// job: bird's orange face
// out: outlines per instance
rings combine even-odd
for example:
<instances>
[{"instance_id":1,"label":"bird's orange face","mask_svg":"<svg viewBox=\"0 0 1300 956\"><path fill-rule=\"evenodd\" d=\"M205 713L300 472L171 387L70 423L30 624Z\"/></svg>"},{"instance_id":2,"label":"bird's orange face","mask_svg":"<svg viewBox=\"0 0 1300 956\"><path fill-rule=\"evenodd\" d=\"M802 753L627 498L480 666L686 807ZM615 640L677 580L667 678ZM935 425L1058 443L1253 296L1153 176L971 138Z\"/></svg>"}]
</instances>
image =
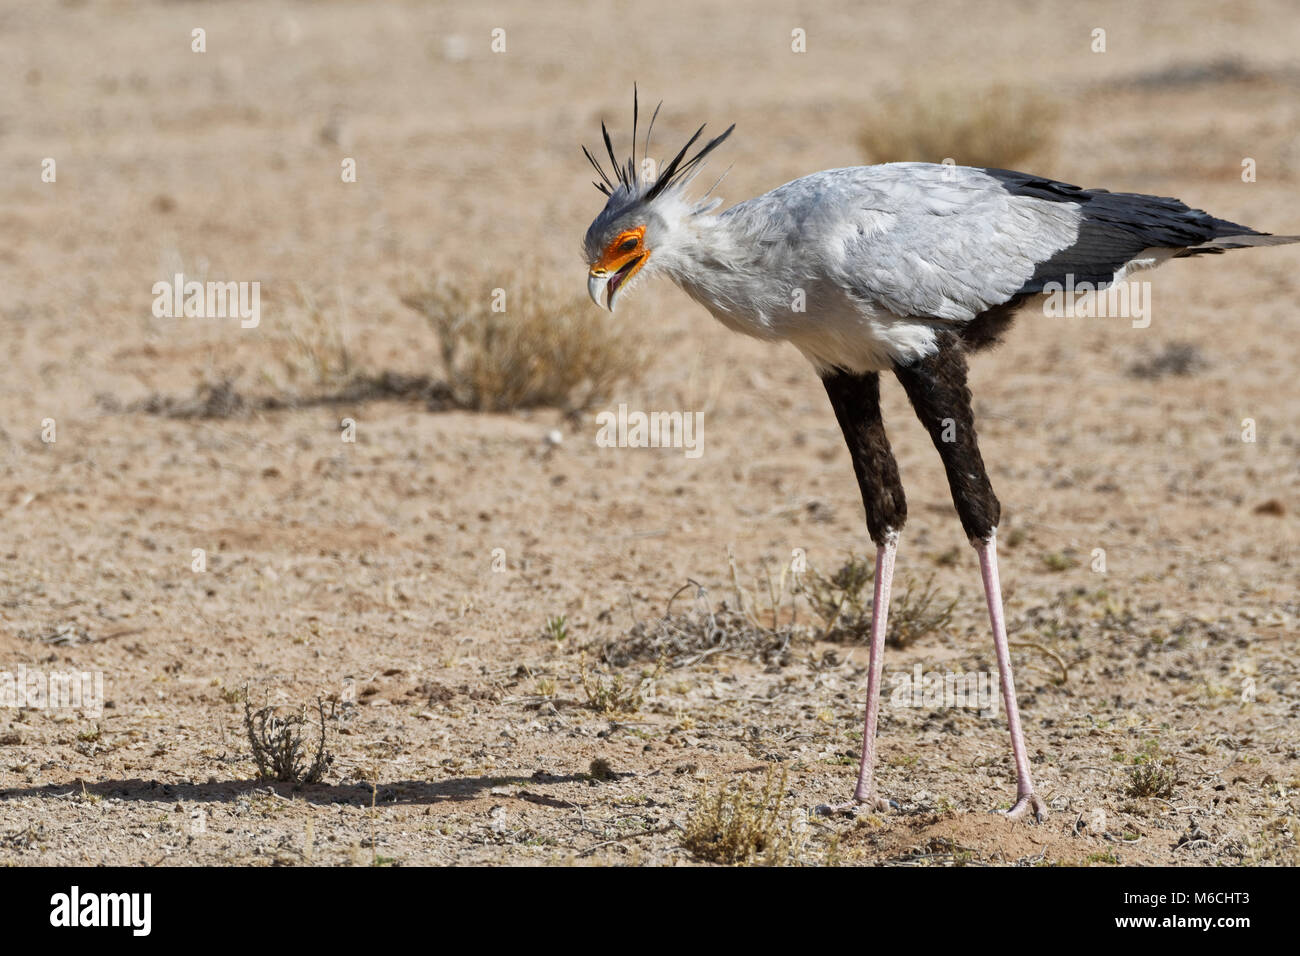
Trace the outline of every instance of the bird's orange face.
<instances>
[{"instance_id":1,"label":"bird's orange face","mask_svg":"<svg viewBox=\"0 0 1300 956\"><path fill-rule=\"evenodd\" d=\"M591 298L599 305L613 311L616 293L629 282L644 265L651 253L644 240L646 226L642 225L622 231L606 245L599 259L590 265L588 285Z\"/></svg>"}]
</instances>

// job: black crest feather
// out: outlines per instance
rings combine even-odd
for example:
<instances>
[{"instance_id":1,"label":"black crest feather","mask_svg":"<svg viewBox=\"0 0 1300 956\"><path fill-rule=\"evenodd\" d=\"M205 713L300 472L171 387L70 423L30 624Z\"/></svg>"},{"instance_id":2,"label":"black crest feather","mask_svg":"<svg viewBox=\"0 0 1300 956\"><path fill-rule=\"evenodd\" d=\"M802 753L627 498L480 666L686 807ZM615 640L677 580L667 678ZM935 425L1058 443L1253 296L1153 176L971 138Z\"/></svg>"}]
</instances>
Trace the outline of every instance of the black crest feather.
<instances>
[{"instance_id":1,"label":"black crest feather","mask_svg":"<svg viewBox=\"0 0 1300 956\"><path fill-rule=\"evenodd\" d=\"M612 175L606 171L587 147L583 146L582 151L602 181L592 184L607 197L620 186L632 191L637 185L636 145L639 122L639 96L634 84L633 127L631 153L625 164L620 164L616 156L610 135L605 123L601 123L602 138L612 167ZM651 201L666 190L688 178L711 152L715 150L736 128L733 124L720 135L710 140L688 159L687 154L704 132L705 124L701 126L659 174L642 197L646 201ZM654 110L646 134L643 156L648 156L654 124L663 101Z\"/></svg>"}]
</instances>

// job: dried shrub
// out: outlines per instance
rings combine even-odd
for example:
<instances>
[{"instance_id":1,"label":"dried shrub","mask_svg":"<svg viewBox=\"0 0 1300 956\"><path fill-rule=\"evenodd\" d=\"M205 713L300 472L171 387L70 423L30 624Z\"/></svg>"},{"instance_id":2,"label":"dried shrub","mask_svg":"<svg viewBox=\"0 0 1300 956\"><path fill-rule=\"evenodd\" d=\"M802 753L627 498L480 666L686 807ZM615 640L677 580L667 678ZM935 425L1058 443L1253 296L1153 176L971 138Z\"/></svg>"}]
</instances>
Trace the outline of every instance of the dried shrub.
<instances>
[{"instance_id":1,"label":"dried shrub","mask_svg":"<svg viewBox=\"0 0 1300 956\"><path fill-rule=\"evenodd\" d=\"M744 778L733 787L721 787L712 794L705 788L686 822L683 846L699 860L727 864L757 862L766 865L778 865L798 862L805 838L803 830L796 825L796 815L783 815L787 775L783 772L778 779L774 770L769 770L763 787L755 792Z\"/></svg>"},{"instance_id":2,"label":"dried shrub","mask_svg":"<svg viewBox=\"0 0 1300 956\"><path fill-rule=\"evenodd\" d=\"M919 585L909 580L904 587L893 595L890 602L887 641L892 646L901 648L910 645L918 639L947 626L950 621L957 602L955 598L945 600L933 584L933 574Z\"/></svg>"},{"instance_id":3,"label":"dried shrub","mask_svg":"<svg viewBox=\"0 0 1300 956\"><path fill-rule=\"evenodd\" d=\"M1147 743L1139 754L1134 757L1125 792L1130 797L1146 797L1167 798L1172 796L1176 781L1175 758L1164 753L1156 740Z\"/></svg>"},{"instance_id":4,"label":"dried shrub","mask_svg":"<svg viewBox=\"0 0 1300 956\"><path fill-rule=\"evenodd\" d=\"M308 761L303 732L308 728L307 711L305 704L297 714L280 715L273 706L265 706L253 712L246 699L244 706L245 729L260 776L294 784L298 786L319 782L325 770L333 761L333 755L326 751L325 715L322 700L318 697L319 737L315 755Z\"/></svg>"},{"instance_id":5,"label":"dried shrub","mask_svg":"<svg viewBox=\"0 0 1300 956\"><path fill-rule=\"evenodd\" d=\"M806 588L807 598L815 613L822 619L824 633L833 639L844 625L851 631L856 631L865 617L867 630L860 633L869 633L871 599L865 587L874 580L874 568L865 557L850 555L842 566L827 578L814 569L809 572Z\"/></svg>"},{"instance_id":6,"label":"dried shrub","mask_svg":"<svg viewBox=\"0 0 1300 956\"><path fill-rule=\"evenodd\" d=\"M810 604L823 623L820 639L833 641L864 642L869 640L873 598L874 566L864 557L850 555L843 566L828 577L810 569L805 589ZM933 574L918 586L909 579L894 589L890 601L886 640L890 646L902 648L947 625L956 606L956 599L944 599L933 583Z\"/></svg>"},{"instance_id":7,"label":"dried shrub","mask_svg":"<svg viewBox=\"0 0 1300 956\"><path fill-rule=\"evenodd\" d=\"M574 414L605 400L616 385L634 378L644 363L640 338L625 324L616 322L592 306L584 293L571 291L533 270L506 292L504 311L495 311L490 282L440 280L402 296L403 303L427 317L439 341L445 373L455 404L478 411L497 411L534 407L555 407Z\"/></svg>"},{"instance_id":8,"label":"dried shrub","mask_svg":"<svg viewBox=\"0 0 1300 956\"><path fill-rule=\"evenodd\" d=\"M870 162L921 161L938 163L949 157L962 166L1014 168L1024 160L1041 153L1054 143L1059 112L1054 103L1033 90L999 86L973 91L955 84L901 94L883 99L860 136L860 144Z\"/></svg>"},{"instance_id":9,"label":"dried shrub","mask_svg":"<svg viewBox=\"0 0 1300 956\"><path fill-rule=\"evenodd\" d=\"M1158 764L1148 764L1132 768L1126 790L1126 795L1134 797L1152 797L1167 798L1172 796L1175 782L1175 776L1172 770Z\"/></svg>"}]
</instances>

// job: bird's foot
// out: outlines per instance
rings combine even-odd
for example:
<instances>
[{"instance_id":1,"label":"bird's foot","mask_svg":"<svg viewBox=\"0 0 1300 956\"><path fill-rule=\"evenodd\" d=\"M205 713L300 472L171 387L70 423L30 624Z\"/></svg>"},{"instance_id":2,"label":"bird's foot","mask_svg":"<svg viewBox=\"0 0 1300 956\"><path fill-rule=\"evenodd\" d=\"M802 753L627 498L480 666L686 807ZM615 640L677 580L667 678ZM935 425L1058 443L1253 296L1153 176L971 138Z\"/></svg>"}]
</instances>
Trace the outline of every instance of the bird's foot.
<instances>
[{"instance_id":1,"label":"bird's foot","mask_svg":"<svg viewBox=\"0 0 1300 956\"><path fill-rule=\"evenodd\" d=\"M816 807L815 811L818 815L825 816L847 815L851 817L864 810L868 812L887 812L891 809L898 809L898 802L878 796L859 797L855 795L853 799L843 803L831 805L822 804Z\"/></svg>"},{"instance_id":2,"label":"bird's foot","mask_svg":"<svg viewBox=\"0 0 1300 956\"><path fill-rule=\"evenodd\" d=\"M1045 821L1048 815L1046 804L1036 793L1021 794L1014 806L1003 814L1008 820L1015 821L1024 820L1032 809L1032 822L1041 823Z\"/></svg>"}]
</instances>

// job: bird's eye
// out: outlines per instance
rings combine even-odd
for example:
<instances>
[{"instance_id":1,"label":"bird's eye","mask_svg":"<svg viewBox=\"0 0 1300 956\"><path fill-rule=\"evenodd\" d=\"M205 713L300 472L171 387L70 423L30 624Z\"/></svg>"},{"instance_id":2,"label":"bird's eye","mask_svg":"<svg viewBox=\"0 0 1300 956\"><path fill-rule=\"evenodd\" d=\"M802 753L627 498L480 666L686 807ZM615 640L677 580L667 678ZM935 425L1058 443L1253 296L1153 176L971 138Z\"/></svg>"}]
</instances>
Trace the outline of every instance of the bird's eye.
<instances>
[{"instance_id":1,"label":"bird's eye","mask_svg":"<svg viewBox=\"0 0 1300 956\"><path fill-rule=\"evenodd\" d=\"M640 240L634 236L625 240L619 245L618 250L619 252L624 253L630 252L636 249Z\"/></svg>"}]
</instances>

